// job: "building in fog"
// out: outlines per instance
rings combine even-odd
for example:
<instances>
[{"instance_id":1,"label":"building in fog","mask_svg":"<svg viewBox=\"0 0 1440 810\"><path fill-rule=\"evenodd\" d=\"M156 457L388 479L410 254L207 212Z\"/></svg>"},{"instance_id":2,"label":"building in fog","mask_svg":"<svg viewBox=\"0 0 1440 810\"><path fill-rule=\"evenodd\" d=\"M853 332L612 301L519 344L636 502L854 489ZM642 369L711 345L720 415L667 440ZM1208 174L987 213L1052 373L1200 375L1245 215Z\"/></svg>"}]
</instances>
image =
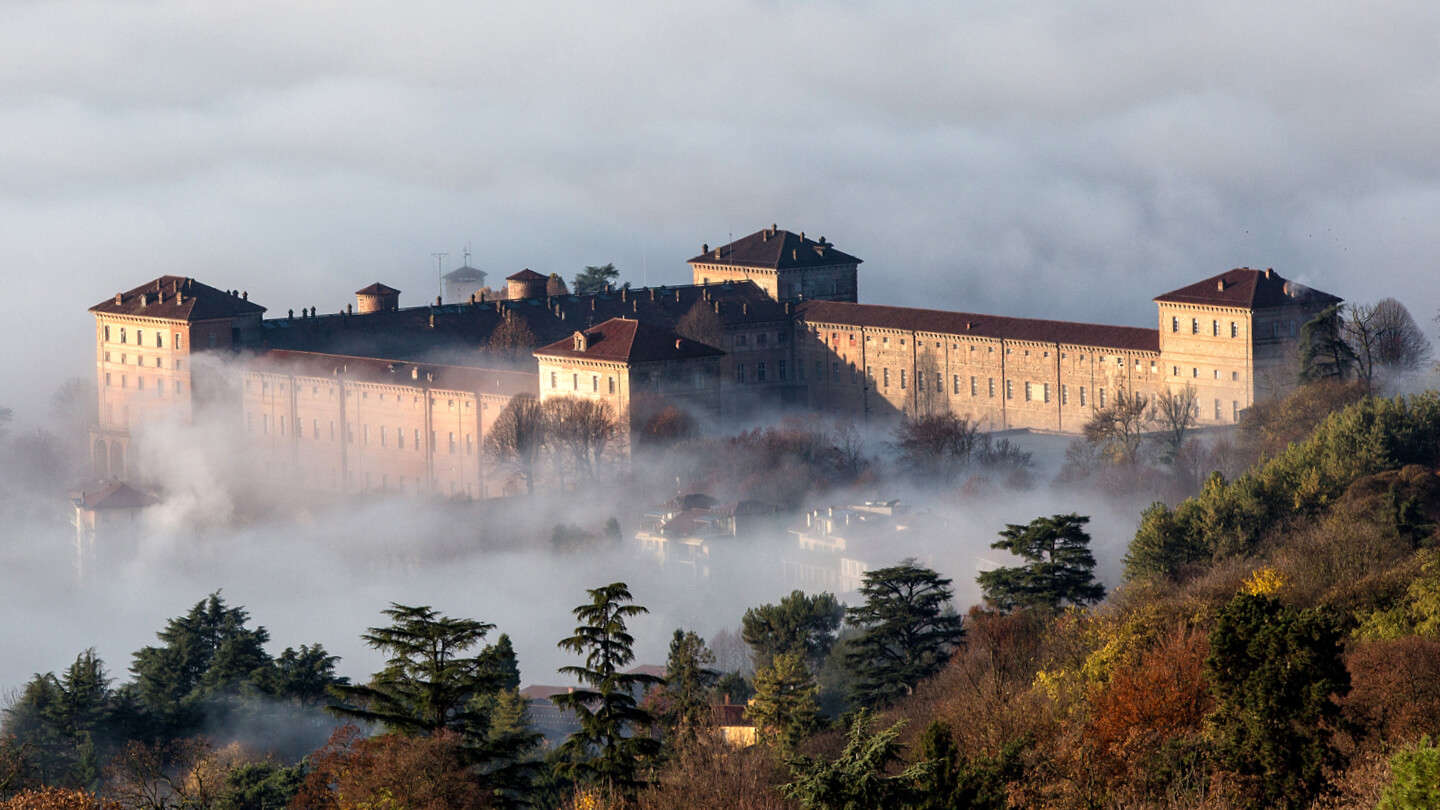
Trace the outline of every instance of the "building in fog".
<instances>
[{"instance_id":1,"label":"building in fog","mask_svg":"<svg viewBox=\"0 0 1440 810\"><path fill-rule=\"evenodd\" d=\"M1193 387L1202 425L1232 424L1256 400L1281 393L1291 384L1299 327L1338 298L1291 283L1272 270L1233 269L1155 298L1157 328L1137 328L859 303L858 259L829 243L772 226L690 258L691 283L570 295L559 277L525 270L507 277L503 299L481 295L402 307L401 292L378 281L356 292L354 301L323 313L308 304L272 318L243 291L217 289L192 278L165 275L91 306L95 318L99 419L91 440L96 475L119 479L133 475L131 443L150 419L190 420L203 408L241 429L273 477L302 488L338 492L395 490L477 499L517 491L514 478L487 461L481 450L495 419L514 395L583 397L606 403L621 426L623 439L668 405L686 409L699 421L775 406L876 422L943 411L968 417L986 428L1074 432L1121 391L1150 395Z\"/></svg>"}]
</instances>

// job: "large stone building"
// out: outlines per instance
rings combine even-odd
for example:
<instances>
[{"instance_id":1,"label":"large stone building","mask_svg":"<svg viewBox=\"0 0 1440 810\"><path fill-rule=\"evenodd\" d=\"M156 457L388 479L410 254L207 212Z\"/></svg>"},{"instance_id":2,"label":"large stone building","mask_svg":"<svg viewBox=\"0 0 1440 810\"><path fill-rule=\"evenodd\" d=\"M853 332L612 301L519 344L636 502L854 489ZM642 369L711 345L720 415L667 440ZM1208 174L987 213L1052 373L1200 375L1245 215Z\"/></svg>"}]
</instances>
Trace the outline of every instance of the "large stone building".
<instances>
[{"instance_id":1,"label":"large stone building","mask_svg":"<svg viewBox=\"0 0 1440 810\"><path fill-rule=\"evenodd\" d=\"M1202 424L1232 424L1255 400L1281 392L1294 378L1292 365L1300 324L1339 299L1286 281L1272 270L1235 269L1157 297L1158 328L1150 329L858 304L858 259L832 245L772 226L690 259L692 283L571 295L557 279L526 270L508 277L505 298L401 307L399 291L378 282L357 291L355 303L323 316L312 306L272 319L243 292L216 289L193 279L165 276L92 306L96 321L100 420L93 437L95 473L115 479L133 475L130 445L147 420L193 418L197 408L208 408L240 428L278 474L302 488L346 492L387 489L475 498L515 491L515 482L487 461L481 449L495 419L514 395L584 397L606 403L627 435L653 404L675 404L706 419L767 406L799 407L868 421L947 411L973 418L988 428L1074 432L1120 391L1151 395L1193 386ZM228 362L205 362L209 352Z\"/></svg>"}]
</instances>

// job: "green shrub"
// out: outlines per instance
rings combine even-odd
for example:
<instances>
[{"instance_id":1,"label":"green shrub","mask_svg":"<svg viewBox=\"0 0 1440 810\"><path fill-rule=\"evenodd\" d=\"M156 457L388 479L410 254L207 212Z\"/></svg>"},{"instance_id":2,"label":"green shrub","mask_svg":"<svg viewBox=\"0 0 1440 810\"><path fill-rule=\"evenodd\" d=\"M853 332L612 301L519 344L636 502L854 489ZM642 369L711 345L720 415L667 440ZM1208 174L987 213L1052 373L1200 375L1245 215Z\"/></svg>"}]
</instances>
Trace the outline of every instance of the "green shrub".
<instances>
[{"instance_id":1,"label":"green shrub","mask_svg":"<svg viewBox=\"0 0 1440 810\"><path fill-rule=\"evenodd\" d=\"M1428 736L1421 739L1416 745L1397 752L1391 759L1392 776L1380 799L1377 810L1417 810L1440 807L1440 748L1431 744Z\"/></svg>"}]
</instances>

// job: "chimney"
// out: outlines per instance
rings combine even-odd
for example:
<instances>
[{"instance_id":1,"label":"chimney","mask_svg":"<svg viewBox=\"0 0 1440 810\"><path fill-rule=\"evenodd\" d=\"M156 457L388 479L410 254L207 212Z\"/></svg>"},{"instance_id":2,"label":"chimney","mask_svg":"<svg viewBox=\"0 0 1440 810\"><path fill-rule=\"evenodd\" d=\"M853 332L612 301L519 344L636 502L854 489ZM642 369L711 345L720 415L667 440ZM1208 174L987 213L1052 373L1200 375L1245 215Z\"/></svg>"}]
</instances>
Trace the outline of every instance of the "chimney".
<instances>
[{"instance_id":1,"label":"chimney","mask_svg":"<svg viewBox=\"0 0 1440 810\"><path fill-rule=\"evenodd\" d=\"M720 248L717 248L714 252L714 258L718 260L721 258L721 254L722 252Z\"/></svg>"},{"instance_id":2,"label":"chimney","mask_svg":"<svg viewBox=\"0 0 1440 810\"><path fill-rule=\"evenodd\" d=\"M433 311L428 315L428 326L430 329L434 329L436 325L436 317Z\"/></svg>"},{"instance_id":3,"label":"chimney","mask_svg":"<svg viewBox=\"0 0 1440 810\"><path fill-rule=\"evenodd\" d=\"M353 314L353 304L347 303L345 311L346 315Z\"/></svg>"},{"instance_id":4,"label":"chimney","mask_svg":"<svg viewBox=\"0 0 1440 810\"><path fill-rule=\"evenodd\" d=\"M805 232L801 231L799 236L802 242L802 244L805 239Z\"/></svg>"},{"instance_id":5,"label":"chimney","mask_svg":"<svg viewBox=\"0 0 1440 810\"><path fill-rule=\"evenodd\" d=\"M628 301L628 289L622 288L620 292L620 298L622 302Z\"/></svg>"},{"instance_id":6,"label":"chimney","mask_svg":"<svg viewBox=\"0 0 1440 810\"><path fill-rule=\"evenodd\" d=\"M638 306L639 300L634 300L636 301L632 301L632 311L638 312Z\"/></svg>"},{"instance_id":7,"label":"chimney","mask_svg":"<svg viewBox=\"0 0 1440 810\"><path fill-rule=\"evenodd\" d=\"M244 300L248 301L248 291L244 291L243 293L242 291L242 300Z\"/></svg>"},{"instance_id":8,"label":"chimney","mask_svg":"<svg viewBox=\"0 0 1440 810\"><path fill-rule=\"evenodd\" d=\"M176 304L183 304L184 300L184 295L182 291L177 290L176 295ZM117 304L119 300L119 296L117 294Z\"/></svg>"},{"instance_id":9,"label":"chimney","mask_svg":"<svg viewBox=\"0 0 1440 810\"><path fill-rule=\"evenodd\" d=\"M793 303L788 301L784 305L784 310L787 315L791 314L793 310Z\"/></svg>"},{"instance_id":10,"label":"chimney","mask_svg":"<svg viewBox=\"0 0 1440 810\"><path fill-rule=\"evenodd\" d=\"M476 294L472 292L469 298L469 303L473 306L476 302Z\"/></svg>"},{"instance_id":11,"label":"chimney","mask_svg":"<svg viewBox=\"0 0 1440 810\"><path fill-rule=\"evenodd\" d=\"M792 249L792 260L798 260L798 249Z\"/></svg>"},{"instance_id":12,"label":"chimney","mask_svg":"<svg viewBox=\"0 0 1440 810\"><path fill-rule=\"evenodd\" d=\"M649 297L652 302L656 300L656 291L653 287L648 290L649 294Z\"/></svg>"},{"instance_id":13,"label":"chimney","mask_svg":"<svg viewBox=\"0 0 1440 810\"><path fill-rule=\"evenodd\" d=\"M715 313L719 314L721 310L721 303L718 299L713 302L713 306Z\"/></svg>"},{"instance_id":14,"label":"chimney","mask_svg":"<svg viewBox=\"0 0 1440 810\"><path fill-rule=\"evenodd\" d=\"M748 315L748 302L742 302L742 315Z\"/></svg>"},{"instance_id":15,"label":"chimney","mask_svg":"<svg viewBox=\"0 0 1440 810\"><path fill-rule=\"evenodd\" d=\"M762 232L762 242L768 242L768 240L770 233L767 229Z\"/></svg>"},{"instance_id":16,"label":"chimney","mask_svg":"<svg viewBox=\"0 0 1440 810\"><path fill-rule=\"evenodd\" d=\"M139 299L139 303L142 308L148 305L148 294L142 293Z\"/></svg>"},{"instance_id":17,"label":"chimney","mask_svg":"<svg viewBox=\"0 0 1440 810\"><path fill-rule=\"evenodd\" d=\"M772 233L777 232L778 232L778 224L776 223L772 223L771 228Z\"/></svg>"},{"instance_id":18,"label":"chimney","mask_svg":"<svg viewBox=\"0 0 1440 810\"><path fill-rule=\"evenodd\" d=\"M1225 280L1221 279L1217 281L1217 290L1223 292L1225 289Z\"/></svg>"},{"instance_id":19,"label":"chimney","mask_svg":"<svg viewBox=\"0 0 1440 810\"><path fill-rule=\"evenodd\" d=\"M702 243L702 254L708 254L710 251L708 243Z\"/></svg>"},{"instance_id":20,"label":"chimney","mask_svg":"<svg viewBox=\"0 0 1440 810\"><path fill-rule=\"evenodd\" d=\"M412 367L411 372L411 376L412 380L418 380L420 375L420 371L419 367Z\"/></svg>"},{"instance_id":21,"label":"chimney","mask_svg":"<svg viewBox=\"0 0 1440 810\"><path fill-rule=\"evenodd\" d=\"M681 350L682 346L682 339L678 338L675 341L675 350Z\"/></svg>"},{"instance_id":22,"label":"chimney","mask_svg":"<svg viewBox=\"0 0 1440 810\"><path fill-rule=\"evenodd\" d=\"M287 311L287 320L293 320L294 316L294 312L293 307Z\"/></svg>"},{"instance_id":23,"label":"chimney","mask_svg":"<svg viewBox=\"0 0 1440 810\"><path fill-rule=\"evenodd\" d=\"M1265 278L1269 280L1272 276L1273 268L1266 268L1265 273Z\"/></svg>"},{"instance_id":24,"label":"chimney","mask_svg":"<svg viewBox=\"0 0 1440 810\"><path fill-rule=\"evenodd\" d=\"M435 300L435 306L441 306L442 304L442 298L441 296L437 296Z\"/></svg>"}]
</instances>

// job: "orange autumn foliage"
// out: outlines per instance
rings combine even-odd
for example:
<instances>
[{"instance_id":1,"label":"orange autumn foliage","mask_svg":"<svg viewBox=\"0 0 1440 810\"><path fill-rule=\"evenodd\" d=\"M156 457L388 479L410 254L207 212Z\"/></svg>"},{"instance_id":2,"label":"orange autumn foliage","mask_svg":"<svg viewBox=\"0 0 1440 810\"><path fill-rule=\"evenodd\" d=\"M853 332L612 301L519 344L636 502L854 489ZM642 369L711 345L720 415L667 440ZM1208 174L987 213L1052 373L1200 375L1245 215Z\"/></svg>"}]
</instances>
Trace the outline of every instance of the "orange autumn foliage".
<instances>
[{"instance_id":1,"label":"orange autumn foliage","mask_svg":"<svg viewBox=\"0 0 1440 810\"><path fill-rule=\"evenodd\" d=\"M1176 630L1166 637L1155 647L1143 654L1135 664L1118 668L1092 702L1092 712L1086 736L1098 755L1119 770L1136 761L1137 755L1153 750L1169 739L1201 730L1202 720L1210 707L1210 699L1204 675L1204 661L1209 648L1205 635L1191 630Z\"/></svg>"},{"instance_id":2,"label":"orange autumn foliage","mask_svg":"<svg viewBox=\"0 0 1440 810\"><path fill-rule=\"evenodd\" d=\"M310 757L312 768L291 806L297 810L368 810L372 808L404 808L408 810L480 810L491 806L487 795L470 773L459 734L442 731L426 737L411 737L393 733L367 738L354 726L345 726L333 733L328 744Z\"/></svg>"},{"instance_id":3,"label":"orange autumn foliage","mask_svg":"<svg viewBox=\"0 0 1440 810\"><path fill-rule=\"evenodd\" d=\"M47 787L31 790L26 790L0 802L0 810L119 810L119 805L99 799L93 794L81 790Z\"/></svg>"}]
</instances>

